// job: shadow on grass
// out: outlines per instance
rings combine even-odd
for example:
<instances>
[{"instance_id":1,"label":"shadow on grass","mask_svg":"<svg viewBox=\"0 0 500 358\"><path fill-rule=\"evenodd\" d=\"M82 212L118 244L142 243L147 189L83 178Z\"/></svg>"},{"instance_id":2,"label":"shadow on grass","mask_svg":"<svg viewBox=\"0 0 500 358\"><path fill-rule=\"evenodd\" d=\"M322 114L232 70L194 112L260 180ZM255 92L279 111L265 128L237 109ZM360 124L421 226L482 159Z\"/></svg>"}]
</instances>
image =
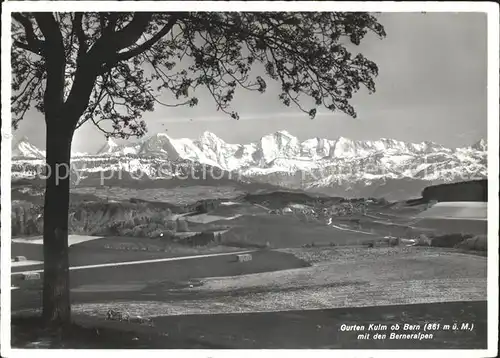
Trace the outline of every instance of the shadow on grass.
<instances>
[{"instance_id":1,"label":"shadow on grass","mask_svg":"<svg viewBox=\"0 0 500 358\"><path fill-rule=\"evenodd\" d=\"M104 321L92 318L79 319L61 332L49 332L43 326L41 316L24 316L12 317L12 339L11 344L13 348L30 349L148 349L179 349L183 348L200 349L223 349L224 347L201 342L190 338L182 339L169 339L167 334L142 327L137 325L120 322Z\"/></svg>"},{"instance_id":2,"label":"shadow on grass","mask_svg":"<svg viewBox=\"0 0 500 358\"><path fill-rule=\"evenodd\" d=\"M43 331L39 317L12 317L12 346L18 348L35 348L34 342L44 342L45 346L39 348L97 348L120 349L146 348L153 349L335 349L487 349L487 301L476 302L447 302L439 303L317 310L236 314L199 315L154 317L154 327L115 321L106 321L87 316L79 316L64 337L50 337ZM459 328L447 330L439 329L433 332L433 339L389 339L390 333L424 333L423 326L428 323L436 323L441 325L457 323ZM370 333L387 334L387 339L371 339L359 338L359 333L367 333L356 331L343 331L341 325L386 325L388 329ZM401 327L395 331L389 328L396 323ZM461 329L462 324L468 324L469 329ZM413 325L404 331L404 324Z\"/></svg>"}]
</instances>

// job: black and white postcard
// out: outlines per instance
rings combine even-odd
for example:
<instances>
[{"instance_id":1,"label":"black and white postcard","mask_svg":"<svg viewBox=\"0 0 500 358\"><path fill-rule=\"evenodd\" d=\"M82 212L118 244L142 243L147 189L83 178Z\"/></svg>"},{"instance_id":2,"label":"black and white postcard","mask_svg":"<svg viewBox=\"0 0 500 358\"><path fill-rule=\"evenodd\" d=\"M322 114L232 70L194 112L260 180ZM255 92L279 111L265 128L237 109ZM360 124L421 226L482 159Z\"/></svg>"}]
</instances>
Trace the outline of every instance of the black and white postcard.
<instances>
[{"instance_id":1,"label":"black and white postcard","mask_svg":"<svg viewBox=\"0 0 500 358\"><path fill-rule=\"evenodd\" d=\"M499 6L492 2L411 2L249 1L179 1L8 1L2 5L2 108L1 356L61 355L88 355L87 348L121 355L149 354L210 357L285 353L292 356L314 355L377 356L423 355L448 349L453 356L495 357L498 344L498 248Z\"/></svg>"}]
</instances>

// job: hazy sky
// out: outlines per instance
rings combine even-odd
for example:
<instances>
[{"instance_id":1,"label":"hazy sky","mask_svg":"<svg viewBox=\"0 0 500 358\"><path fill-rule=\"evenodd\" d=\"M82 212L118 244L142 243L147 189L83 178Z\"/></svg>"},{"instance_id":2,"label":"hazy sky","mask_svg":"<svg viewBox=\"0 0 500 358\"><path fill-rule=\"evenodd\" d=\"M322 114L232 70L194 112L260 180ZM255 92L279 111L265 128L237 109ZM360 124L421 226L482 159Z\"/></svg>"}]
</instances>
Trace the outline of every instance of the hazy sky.
<instances>
[{"instance_id":1,"label":"hazy sky","mask_svg":"<svg viewBox=\"0 0 500 358\"><path fill-rule=\"evenodd\" d=\"M388 36L381 40L372 35L365 38L358 50L378 64L380 73L376 80L377 93L371 95L361 90L352 100L359 117L355 119L342 114L322 113L313 120L297 109L284 107L277 98L278 91L268 82L268 90L263 94L238 90L232 108L239 112L242 119L237 121L215 110L214 101L205 92L197 93L200 102L196 108L168 108L157 106L156 111L144 114L150 134L167 131L170 136L195 138L205 131L211 131L229 143L246 143L257 140L263 135L280 130L286 130L303 140L314 137L334 139L341 136L353 139L378 139L383 137L415 142L429 140L453 147L467 145L486 137L487 121L487 14L477 13L384 13L378 17ZM31 111L14 134L16 138L26 135L34 145L45 148L45 126L43 117L38 113ZM104 142L104 136L91 125L84 125L75 135L73 150L91 152L100 148Z\"/></svg>"}]
</instances>

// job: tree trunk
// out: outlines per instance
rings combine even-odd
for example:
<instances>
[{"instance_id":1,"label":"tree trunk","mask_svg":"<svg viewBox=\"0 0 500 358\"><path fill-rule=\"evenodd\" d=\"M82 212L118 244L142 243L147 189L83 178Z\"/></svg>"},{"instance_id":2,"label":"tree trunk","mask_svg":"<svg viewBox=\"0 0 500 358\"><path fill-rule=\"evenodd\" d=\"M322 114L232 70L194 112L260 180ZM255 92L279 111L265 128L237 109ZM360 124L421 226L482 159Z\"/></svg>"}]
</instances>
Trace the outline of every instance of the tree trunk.
<instances>
[{"instance_id":1,"label":"tree trunk","mask_svg":"<svg viewBox=\"0 0 500 358\"><path fill-rule=\"evenodd\" d=\"M71 319L69 281L68 232L69 199L70 185L70 170L71 144L74 130L61 125L61 121L53 118L46 118L46 154L47 172L44 213L44 228L43 239L44 261L43 294L43 318L49 328L60 329L70 323Z\"/></svg>"}]
</instances>

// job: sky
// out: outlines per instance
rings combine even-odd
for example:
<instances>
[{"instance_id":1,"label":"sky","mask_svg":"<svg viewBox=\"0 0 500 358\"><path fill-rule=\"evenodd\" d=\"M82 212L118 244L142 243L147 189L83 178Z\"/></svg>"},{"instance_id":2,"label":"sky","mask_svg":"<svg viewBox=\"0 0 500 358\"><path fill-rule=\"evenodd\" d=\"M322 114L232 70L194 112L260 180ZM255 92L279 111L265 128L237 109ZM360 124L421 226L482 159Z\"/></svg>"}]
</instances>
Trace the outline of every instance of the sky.
<instances>
[{"instance_id":1,"label":"sky","mask_svg":"<svg viewBox=\"0 0 500 358\"><path fill-rule=\"evenodd\" d=\"M485 13L385 13L378 15L379 21L385 28L387 35L383 40L373 35L368 35L357 49L379 66L379 75L375 80L377 91L371 95L362 90L355 94L351 102L359 116L355 119L342 113L320 112L313 121L304 113L294 107L286 108L278 99L277 86L268 81L268 90L263 94L241 90L237 91L232 107L242 116L238 122L221 112L217 112L214 102L206 92L195 93L200 103L194 108L185 107L169 108L157 106L154 112L145 113L143 117L148 125L148 135L163 132L174 138L197 138L205 131L210 131L229 143L250 143L269 133L285 130L302 140L315 137L332 139L344 137L356 140L373 140L388 138L412 142L432 141L451 147L467 146L487 136L487 19ZM43 149L45 145L45 124L42 114L30 110L14 135L14 140L26 136L35 145ZM104 135L90 124L86 124L76 132L73 142L73 151L96 152L105 142Z\"/></svg>"}]
</instances>

